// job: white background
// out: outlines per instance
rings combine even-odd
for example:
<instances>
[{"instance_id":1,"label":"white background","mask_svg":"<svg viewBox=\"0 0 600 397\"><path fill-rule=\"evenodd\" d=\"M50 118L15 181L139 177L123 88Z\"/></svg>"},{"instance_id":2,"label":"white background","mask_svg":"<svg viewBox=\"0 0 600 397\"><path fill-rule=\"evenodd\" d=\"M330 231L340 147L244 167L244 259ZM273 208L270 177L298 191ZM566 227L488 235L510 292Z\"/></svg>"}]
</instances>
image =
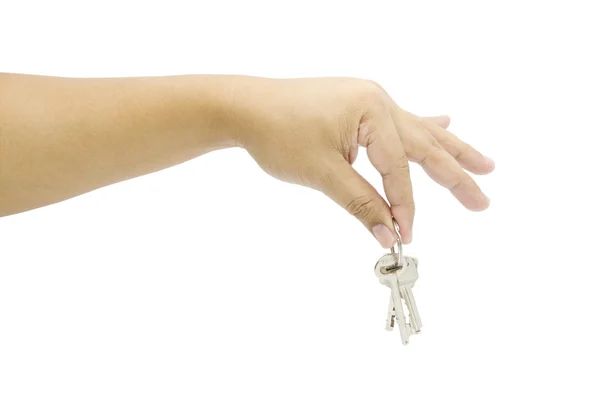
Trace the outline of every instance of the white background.
<instances>
[{"instance_id":1,"label":"white background","mask_svg":"<svg viewBox=\"0 0 600 397\"><path fill-rule=\"evenodd\" d=\"M495 173L477 179L493 202L485 213L469 213L417 167L412 168L418 210L413 243L406 250L420 259L420 279L414 290L424 324L423 332L403 348L398 334L383 330L389 292L373 275L374 262L384 253L366 229L319 192L270 179L242 149L214 152L174 168L109 187L52 206L0 219L0 396L316 396L443 395L459 396L600 395L600 373L598 156L599 112L598 12L593 1L311 1L250 1L129 3L121 1L86 2L2 1L0 11L0 71L80 77L228 73L275 77L352 76L375 79L406 109L422 115L448 114L454 117L451 130L497 161ZM380 189L380 181L361 152L356 167Z\"/></svg>"}]
</instances>

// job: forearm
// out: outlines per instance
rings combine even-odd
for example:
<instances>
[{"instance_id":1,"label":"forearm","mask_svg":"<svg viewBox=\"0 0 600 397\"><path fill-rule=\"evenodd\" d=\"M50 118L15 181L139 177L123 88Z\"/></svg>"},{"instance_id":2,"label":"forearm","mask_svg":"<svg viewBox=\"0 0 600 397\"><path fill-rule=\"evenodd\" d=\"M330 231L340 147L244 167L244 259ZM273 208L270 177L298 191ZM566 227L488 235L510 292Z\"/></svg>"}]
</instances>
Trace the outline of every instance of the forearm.
<instances>
[{"instance_id":1,"label":"forearm","mask_svg":"<svg viewBox=\"0 0 600 397\"><path fill-rule=\"evenodd\" d=\"M187 76L104 79L76 79L21 75L0 74L0 215L12 214L63 200L106 185L162 169L185 161L212 150L237 145L237 122L230 107L234 93L234 76Z\"/></svg>"}]
</instances>

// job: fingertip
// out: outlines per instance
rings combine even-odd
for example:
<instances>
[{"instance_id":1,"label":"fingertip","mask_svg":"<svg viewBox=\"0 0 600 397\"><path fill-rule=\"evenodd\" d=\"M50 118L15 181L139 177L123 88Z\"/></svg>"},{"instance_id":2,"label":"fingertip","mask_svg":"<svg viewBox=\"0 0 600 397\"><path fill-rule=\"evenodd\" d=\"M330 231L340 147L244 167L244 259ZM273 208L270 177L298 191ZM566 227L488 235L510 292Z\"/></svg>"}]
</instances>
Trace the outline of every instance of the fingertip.
<instances>
[{"instance_id":1,"label":"fingertip","mask_svg":"<svg viewBox=\"0 0 600 397\"><path fill-rule=\"evenodd\" d=\"M398 222L399 226L399 231L401 239L402 244L409 244L411 243L413 238L412 225L413 221L411 217L410 219L405 219L404 221L400 221Z\"/></svg>"},{"instance_id":2,"label":"fingertip","mask_svg":"<svg viewBox=\"0 0 600 397\"><path fill-rule=\"evenodd\" d=\"M451 117L448 115L443 115L441 116L440 116L442 123L440 124L442 127L447 129L451 123Z\"/></svg>"},{"instance_id":3,"label":"fingertip","mask_svg":"<svg viewBox=\"0 0 600 397\"><path fill-rule=\"evenodd\" d=\"M464 160L460 159L459 162L462 167L477 175L486 175L492 172L495 168L495 164L494 160L488 157L481 154L477 153L477 157L475 157L469 160Z\"/></svg>"},{"instance_id":4,"label":"fingertip","mask_svg":"<svg viewBox=\"0 0 600 397\"><path fill-rule=\"evenodd\" d=\"M480 212L486 210L490 205L490 199L483 192L479 192L481 193L475 195L468 203L467 208L472 211L476 212Z\"/></svg>"},{"instance_id":5,"label":"fingertip","mask_svg":"<svg viewBox=\"0 0 600 397\"><path fill-rule=\"evenodd\" d=\"M450 126L451 120L450 116L446 115L438 115L440 116L428 117L427 117L422 118L433 123L445 129L446 129Z\"/></svg>"},{"instance_id":6,"label":"fingertip","mask_svg":"<svg viewBox=\"0 0 600 397\"><path fill-rule=\"evenodd\" d=\"M489 199L471 177L469 178L450 189L451 192L458 201L462 203L465 208L472 211L482 211L488 208L491 200Z\"/></svg>"},{"instance_id":7,"label":"fingertip","mask_svg":"<svg viewBox=\"0 0 600 397\"><path fill-rule=\"evenodd\" d=\"M482 156L484 157L485 164L488 171L488 172L492 172L495 168L495 164L494 160L486 156Z\"/></svg>"},{"instance_id":8,"label":"fingertip","mask_svg":"<svg viewBox=\"0 0 600 397\"><path fill-rule=\"evenodd\" d=\"M401 238L402 244L410 244L413 238L413 234L412 230L414 217L414 210L408 207L400 206L393 206L392 211L394 218L398 224L399 232Z\"/></svg>"},{"instance_id":9,"label":"fingertip","mask_svg":"<svg viewBox=\"0 0 600 397\"><path fill-rule=\"evenodd\" d=\"M489 197L487 195L483 194L485 198L485 201L481 203L481 206L475 211L482 211L488 209L491 203L491 201Z\"/></svg>"}]
</instances>

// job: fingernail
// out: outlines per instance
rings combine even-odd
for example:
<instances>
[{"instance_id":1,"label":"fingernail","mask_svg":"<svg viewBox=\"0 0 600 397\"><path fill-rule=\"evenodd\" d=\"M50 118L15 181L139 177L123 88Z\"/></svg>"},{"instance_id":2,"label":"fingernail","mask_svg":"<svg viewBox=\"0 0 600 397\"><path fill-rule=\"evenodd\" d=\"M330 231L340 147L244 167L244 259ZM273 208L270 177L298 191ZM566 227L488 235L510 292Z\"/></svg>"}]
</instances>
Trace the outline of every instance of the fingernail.
<instances>
[{"instance_id":1,"label":"fingernail","mask_svg":"<svg viewBox=\"0 0 600 397\"><path fill-rule=\"evenodd\" d=\"M372 228L372 232L375 237L382 247L386 249L392 247L396 241L396 238L390 230L386 226L382 224L378 224Z\"/></svg>"},{"instance_id":2,"label":"fingernail","mask_svg":"<svg viewBox=\"0 0 600 397\"><path fill-rule=\"evenodd\" d=\"M488 164L492 167L495 167L495 163L494 160L489 157L485 156L484 157L484 158Z\"/></svg>"}]
</instances>

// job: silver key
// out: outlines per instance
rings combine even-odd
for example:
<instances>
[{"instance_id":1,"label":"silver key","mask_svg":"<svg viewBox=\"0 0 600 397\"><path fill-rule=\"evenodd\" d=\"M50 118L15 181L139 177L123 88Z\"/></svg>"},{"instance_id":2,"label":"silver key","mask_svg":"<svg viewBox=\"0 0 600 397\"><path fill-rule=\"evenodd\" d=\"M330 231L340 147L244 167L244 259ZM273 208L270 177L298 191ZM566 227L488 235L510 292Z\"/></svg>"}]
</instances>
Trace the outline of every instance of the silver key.
<instances>
[{"instance_id":1,"label":"silver key","mask_svg":"<svg viewBox=\"0 0 600 397\"><path fill-rule=\"evenodd\" d=\"M410 336L420 332L422 325L421 321L412 292L412 288L418 278L418 260L415 258L402 256L402 245L400 239L398 242L398 253L395 253L393 247L391 253L384 255L377 263L375 267L375 272L381 283L391 288L391 290L386 327L387 330L392 330L396 323L400 332L403 344L407 344Z\"/></svg>"},{"instance_id":2,"label":"silver key","mask_svg":"<svg viewBox=\"0 0 600 397\"><path fill-rule=\"evenodd\" d=\"M409 324L412 332L414 334L419 333L422 326L420 316L418 312L412 290L413 287L418 278L418 259L411 257L404 257L405 263L402 269L396 271L396 275L400 288L401 295L408 310L410 318Z\"/></svg>"}]
</instances>

